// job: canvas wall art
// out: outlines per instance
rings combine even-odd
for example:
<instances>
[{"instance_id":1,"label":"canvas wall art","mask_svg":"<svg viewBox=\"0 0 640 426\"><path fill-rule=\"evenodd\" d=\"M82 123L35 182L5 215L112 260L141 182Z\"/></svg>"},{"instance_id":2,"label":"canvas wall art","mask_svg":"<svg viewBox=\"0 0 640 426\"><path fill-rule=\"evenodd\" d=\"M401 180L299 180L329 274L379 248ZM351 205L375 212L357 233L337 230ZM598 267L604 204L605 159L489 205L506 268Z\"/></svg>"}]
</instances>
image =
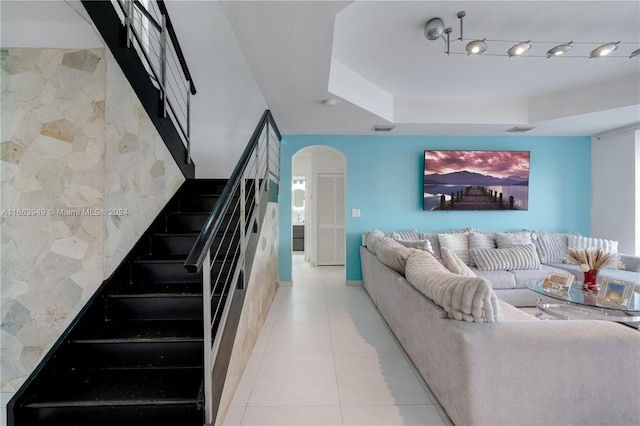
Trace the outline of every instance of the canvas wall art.
<instances>
[{"instance_id":1,"label":"canvas wall art","mask_svg":"<svg viewBox=\"0 0 640 426\"><path fill-rule=\"evenodd\" d=\"M530 151L473 151L451 150L425 150L424 158L423 210L528 210Z\"/></svg>"}]
</instances>

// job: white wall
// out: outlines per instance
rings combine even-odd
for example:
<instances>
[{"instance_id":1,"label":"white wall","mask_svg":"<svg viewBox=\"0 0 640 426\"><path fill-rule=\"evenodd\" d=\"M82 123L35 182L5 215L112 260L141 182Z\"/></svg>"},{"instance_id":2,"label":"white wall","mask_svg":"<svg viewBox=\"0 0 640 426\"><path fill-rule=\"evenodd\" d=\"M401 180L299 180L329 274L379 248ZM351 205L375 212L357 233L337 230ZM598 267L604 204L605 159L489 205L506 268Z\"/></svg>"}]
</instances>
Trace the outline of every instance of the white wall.
<instances>
[{"instance_id":1,"label":"white wall","mask_svg":"<svg viewBox=\"0 0 640 426\"><path fill-rule=\"evenodd\" d=\"M192 154L196 167L196 178L225 178L229 177L267 105L249 67L226 16L222 10L218 1L167 1L166 5L173 23L198 93L192 99L191 107L192 115L191 133L192 145Z\"/></svg>"},{"instance_id":2,"label":"white wall","mask_svg":"<svg viewBox=\"0 0 640 426\"><path fill-rule=\"evenodd\" d=\"M611 239L619 241L619 251L623 253L640 254L640 211L638 205L640 201L640 192L638 167L640 163L640 127L638 127L592 137L592 214L591 233L593 237Z\"/></svg>"}]
</instances>

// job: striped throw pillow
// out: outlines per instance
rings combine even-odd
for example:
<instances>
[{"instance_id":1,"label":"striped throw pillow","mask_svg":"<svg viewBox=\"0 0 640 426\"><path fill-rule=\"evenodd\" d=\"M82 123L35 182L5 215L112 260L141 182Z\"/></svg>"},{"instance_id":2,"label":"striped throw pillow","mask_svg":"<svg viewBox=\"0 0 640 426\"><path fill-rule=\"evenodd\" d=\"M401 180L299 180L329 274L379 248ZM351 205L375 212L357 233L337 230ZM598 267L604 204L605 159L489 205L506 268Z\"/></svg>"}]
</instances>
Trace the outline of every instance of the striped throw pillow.
<instances>
[{"instance_id":1,"label":"striped throw pillow","mask_svg":"<svg viewBox=\"0 0 640 426\"><path fill-rule=\"evenodd\" d=\"M469 244L468 237L466 233L446 234L439 234L438 236L440 248L446 248L455 253L458 258L467 265L470 265Z\"/></svg>"},{"instance_id":2,"label":"striped throw pillow","mask_svg":"<svg viewBox=\"0 0 640 426\"><path fill-rule=\"evenodd\" d=\"M542 268L534 245L523 245L508 248L484 249L470 249L471 255L474 259L479 270L484 271L498 271L521 270L532 270Z\"/></svg>"},{"instance_id":3,"label":"striped throw pillow","mask_svg":"<svg viewBox=\"0 0 640 426\"><path fill-rule=\"evenodd\" d=\"M568 249L568 237L571 235L580 235L576 234L541 231L536 231L537 237L537 249L539 257L541 263L562 263L566 257Z\"/></svg>"}]
</instances>

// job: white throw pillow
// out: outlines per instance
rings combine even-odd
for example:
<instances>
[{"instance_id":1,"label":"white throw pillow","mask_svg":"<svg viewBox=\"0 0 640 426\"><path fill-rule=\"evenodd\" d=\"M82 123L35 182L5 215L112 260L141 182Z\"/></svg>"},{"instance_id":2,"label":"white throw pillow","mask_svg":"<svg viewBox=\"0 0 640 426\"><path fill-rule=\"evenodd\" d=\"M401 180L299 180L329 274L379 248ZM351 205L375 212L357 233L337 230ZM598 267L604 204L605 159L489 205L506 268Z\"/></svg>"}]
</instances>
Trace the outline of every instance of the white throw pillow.
<instances>
[{"instance_id":1,"label":"white throw pillow","mask_svg":"<svg viewBox=\"0 0 640 426\"><path fill-rule=\"evenodd\" d=\"M430 241L425 239L426 240L414 240L410 241L400 240L394 240L396 241L405 247L410 248L414 248L420 250L428 251L432 253L433 253L433 249L432 245Z\"/></svg>"},{"instance_id":2,"label":"white throw pillow","mask_svg":"<svg viewBox=\"0 0 640 426\"><path fill-rule=\"evenodd\" d=\"M389 236L393 239L396 240L411 241L420 239L417 231L415 230L407 230L403 231L397 231L391 232Z\"/></svg>"},{"instance_id":3,"label":"white throw pillow","mask_svg":"<svg viewBox=\"0 0 640 426\"><path fill-rule=\"evenodd\" d=\"M469 244L468 237L466 233L457 233L453 234L438 234L439 243L442 253L442 248L447 248L456 254L459 259L468 266L470 262L469 248Z\"/></svg>"},{"instance_id":4,"label":"white throw pillow","mask_svg":"<svg viewBox=\"0 0 640 426\"><path fill-rule=\"evenodd\" d=\"M496 233L496 240L497 248L507 248L517 246L525 245L529 245L533 244L531 237L531 233L528 231L521 231L519 232L500 232Z\"/></svg>"},{"instance_id":5,"label":"white throw pillow","mask_svg":"<svg viewBox=\"0 0 640 426\"><path fill-rule=\"evenodd\" d=\"M473 277L477 276L456 254L444 246L441 250L442 252L442 260L446 268L453 273L457 274L462 276Z\"/></svg>"},{"instance_id":6,"label":"white throw pillow","mask_svg":"<svg viewBox=\"0 0 640 426\"><path fill-rule=\"evenodd\" d=\"M605 252L613 254L617 254L618 241L602 239L593 238L589 238L580 236L570 235L568 238L568 248L572 250L591 249L600 249Z\"/></svg>"},{"instance_id":7,"label":"white throw pillow","mask_svg":"<svg viewBox=\"0 0 640 426\"><path fill-rule=\"evenodd\" d=\"M365 244L368 249L375 254L376 253L375 248L375 244L376 240L385 236L385 233L379 230L372 230L374 231L370 231L365 234Z\"/></svg>"}]
</instances>

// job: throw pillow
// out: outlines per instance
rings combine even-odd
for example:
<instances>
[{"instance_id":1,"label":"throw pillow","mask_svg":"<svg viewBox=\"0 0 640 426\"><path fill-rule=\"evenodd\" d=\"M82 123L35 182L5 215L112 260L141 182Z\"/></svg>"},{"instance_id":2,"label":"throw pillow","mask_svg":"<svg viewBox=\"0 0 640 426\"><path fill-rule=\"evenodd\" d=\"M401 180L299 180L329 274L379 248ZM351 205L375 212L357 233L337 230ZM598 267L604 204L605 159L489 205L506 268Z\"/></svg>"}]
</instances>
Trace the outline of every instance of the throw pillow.
<instances>
[{"instance_id":1,"label":"throw pillow","mask_svg":"<svg viewBox=\"0 0 640 426\"><path fill-rule=\"evenodd\" d=\"M451 272L462 276L473 277L477 276L456 254L444 246L442 249L442 259L445 267Z\"/></svg>"},{"instance_id":2,"label":"throw pillow","mask_svg":"<svg viewBox=\"0 0 640 426\"><path fill-rule=\"evenodd\" d=\"M577 250L592 248L595 249L601 249L602 251L614 254L617 254L618 241L601 239L582 237L583 236L569 235L568 238L568 249Z\"/></svg>"},{"instance_id":3,"label":"throw pillow","mask_svg":"<svg viewBox=\"0 0 640 426\"><path fill-rule=\"evenodd\" d=\"M568 233L551 232L543 231L536 231L537 237L537 249L541 263L562 263L566 257L568 249L568 237L571 235L581 235L576 233L572 234Z\"/></svg>"},{"instance_id":4,"label":"throw pillow","mask_svg":"<svg viewBox=\"0 0 640 426\"><path fill-rule=\"evenodd\" d=\"M402 274L406 273L405 272L406 261L410 254L414 252L415 250L403 246L394 240L388 237L384 237L377 240L375 244L376 254L379 260L384 264Z\"/></svg>"},{"instance_id":5,"label":"throw pillow","mask_svg":"<svg viewBox=\"0 0 640 426\"><path fill-rule=\"evenodd\" d=\"M410 248L414 248L420 250L428 251L432 253L433 253L433 248L431 242L428 240L414 240L410 241L402 240L395 240L399 243L405 247Z\"/></svg>"},{"instance_id":6,"label":"throw pillow","mask_svg":"<svg viewBox=\"0 0 640 426\"><path fill-rule=\"evenodd\" d=\"M521 231L519 232L502 232L496 233L496 243L498 248L506 248L523 245L532 245L531 233L528 231Z\"/></svg>"},{"instance_id":7,"label":"throw pillow","mask_svg":"<svg viewBox=\"0 0 640 426\"><path fill-rule=\"evenodd\" d=\"M442 255L441 254L439 242L438 237L438 233L432 232L419 232L418 234L419 240L428 240L431 244L434 255L438 257Z\"/></svg>"},{"instance_id":8,"label":"throw pillow","mask_svg":"<svg viewBox=\"0 0 640 426\"><path fill-rule=\"evenodd\" d=\"M468 233L469 243L469 249L476 248L496 248L495 236L495 232L473 230L475 231ZM470 257L470 266L475 266L475 263L473 257Z\"/></svg>"},{"instance_id":9,"label":"throw pillow","mask_svg":"<svg viewBox=\"0 0 640 426\"><path fill-rule=\"evenodd\" d=\"M454 233L448 234L438 234L439 244L442 252L442 248L447 248L453 252L468 266L470 262L469 251L469 242L468 237L466 233Z\"/></svg>"},{"instance_id":10,"label":"throw pillow","mask_svg":"<svg viewBox=\"0 0 640 426\"><path fill-rule=\"evenodd\" d=\"M477 266L482 271L499 271L540 269L541 265L534 245L523 245L506 248L486 249L474 249L470 250L472 256L473 256Z\"/></svg>"},{"instance_id":11,"label":"throw pillow","mask_svg":"<svg viewBox=\"0 0 640 426\"><path fill-rule=\"evenodd\" d=\"M377 230L372 230L374 231L370 231L365 234L365 244L368 249L375 254L376 253L375 248L375 241L385 236L385 233L381 231Z\"/></svg>"},{"instance_id":12,"label":"throw pillow","mask_svg":"<svg viewBox=\"0 0 640 426\"><path fill-rule=\"evenodd\" d=\"M393 239L396 240L411 241L420 239L417 231L415 230L408 230L404 231L397 231L391 232L389 236Z\"/></svg>"}]
</instances>

